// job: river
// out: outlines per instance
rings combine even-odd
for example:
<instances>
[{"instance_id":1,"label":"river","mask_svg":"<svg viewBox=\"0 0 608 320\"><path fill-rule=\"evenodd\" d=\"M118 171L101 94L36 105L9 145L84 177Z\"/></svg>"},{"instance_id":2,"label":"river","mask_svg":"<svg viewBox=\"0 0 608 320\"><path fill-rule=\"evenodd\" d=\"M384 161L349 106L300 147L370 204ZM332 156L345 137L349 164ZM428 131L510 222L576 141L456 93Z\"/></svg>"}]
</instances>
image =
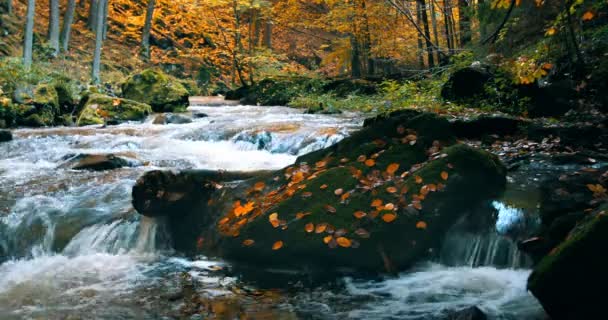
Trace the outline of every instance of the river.
<instances>
[{"instance_id":1,"label":"river","mask_svg":"<svg viewBox=\"0 0 608 320\"><path fill-rule=\"evenodd\" d=\"M361 126L363 119L358 114L328 115L304 115L296 110L282 107L194 106L189 111L208 115L185 124L156 125L149 119L144 123L131 123L108 127L21 129L13 131L15 140L0 145L0 319L206 319L205 312L212 313L219 319L232 319L247 313L247 319L443 319L448 311L477 305L493 319L544 319L542 308L525 289L529 266L511 241L493 231L485 235L464 235L455 231L438 261L430 261L396 277L365 278L343 277L327 283L311 285L299 277L284 273L279 277L283 283L274 288L241 279L228 271L231 266L221 261L202 257L187 259L172 251L170 238L164 232L162 222L139 216L131 206L131 187L144 172L157 169L214 169L250 171L264 169L278 169L293 163L299 155L334 144ZM106 154L110 153L130 159L133 167L100 172L78 171L69 168L69 157L79 154ZM513 209L497 203L500 223L514 215Z\"/></svg>"}]
</instances>

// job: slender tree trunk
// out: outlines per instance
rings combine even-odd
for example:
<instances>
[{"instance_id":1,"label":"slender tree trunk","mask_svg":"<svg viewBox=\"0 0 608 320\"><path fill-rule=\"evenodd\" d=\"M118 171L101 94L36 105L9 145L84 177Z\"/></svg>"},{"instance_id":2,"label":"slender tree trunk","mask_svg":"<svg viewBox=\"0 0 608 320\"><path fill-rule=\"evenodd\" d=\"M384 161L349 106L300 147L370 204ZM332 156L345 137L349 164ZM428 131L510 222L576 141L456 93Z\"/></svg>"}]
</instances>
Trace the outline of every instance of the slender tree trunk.
<instances>
[{"instance_id":1,"label":"slender tree trunk","mask_svg":"<svg viewBox=\"0 0 608 320\"><path fill-rule=\"evenodd\" d=\"M453 48L452 37L450 33L450 18L448 14L448 7L449 5L448 0L444 0L443 3L444 26L444 30L447 46L449 51L452 52Z\"/></svg>"},{"instance_id":2,"label":"slender tree trunk","mask_svg":"<svg viewBox=\"0 0 608 320\"><path fill-rule=\"evenodd\" d=\"M103 40L103 27L104 23L103 18L105 3L108 0L99 0L97 7L96 18L95 17L96 22L95 31L96 29L95 45L93 62L92 69L92 81L95 85L100 83L100 72L101 56L101 52Z\"/></svg>"},{"instance_id":3,"label":"slender tree trunk","mask_svg":"<svg viewBox=\"0 0 608 320\"><path fill-rule=\"evenodd\" d=\"M93 31L97 31L95 29L97 25L98 10L99 2L102 0L91 0L90 3L89 11L88 24L89 28Z\"/></svg>"},{"instance_id":4,"label":"slender tree trunk","mask_svg":"<svg viewBox=\"0 0 608 320\"><path fill-rule=\"evenodd\" d=\"M242 54L243 50L241 38L241 33L240 29L241 25L240 20L240 15L238 11L238 2L235 0L233 0L233 12L235 20L235 48L233 51L233 59L239 79L243 87L247 85L243 76L243 69L240 63L239 59L239 55Z\"/></svg>"},{"instance_id":5,"label":"slender tree trunk","mask_svg":"<svg viewBox=\"0 0 608 320\"><path fill-rule=\"evenodd\" d=\"M13 0L7 0L7 13L10 15L12 15L13 11Z\"/></svg>"},{"instance_id":6,"label":"slender tree trunk","mask_svg":"<svg viewBox=\"0 0 608 320\"><path fill-rule=\"evenodd\" d=\"M263 42L264 40L264 46L269 49L272 49L272 22L269 20L268 19L265 23L264 37Z\"/></svg>"},{"instance_id":7,"label":"slender tree trunk","mask_svg":"<svg viewBox=\"0 0 608 320\"><path fill-rule=\"evenodd\" d=\"M422 35L419 32L417 35L417 45L418 49L417 54L418 62L421 68L425 68L424 57L424 53L423 55L424 50L423 39ZM416 1L416 16L417 24L419 24L420 26L421 21L422 17L421 19L422 13L421 15L422 8L421 10L420 2Z\"/></svg>"},{"instance_id":8,"label":"slender tree trunk","mask_svg":"<svg viewBox=\"0 0 608 320\"><path fill-rule=\"evenodd\" d=\"M148 0L148 2L145 20L144 27L142 33L142 52L143 56L146 60L150 58L150 36L152 25L152 21L155 8L155 0Z\"/></svg>"},{"instance_id":9,"label":"slender tree trunk","mask_svg":"<svg viewBox=\"0 0 608 320\"><path fill-rule=\"evenodd\" d=\"M363 20L363 24L364 42L363 51L365 66L364 70L366 75L374 74L374 70L373 63L371 55L372 48L370 27L369 26L369 17L367 13L367 6L365 0L362 0L361 9L362 7Z\"/></svg>"},{"instance_id":10,"label":"slender tree trunk","mask_svg":"<svg viewBox=\"0 0 608 320\"><path fill-rule=\"evenodd\" d=\"M452 5L450 0L448 0L449 5L448 8L448 13L450 24L450 32L452 39L452 43L454 51L458 46L458 38L456 30L456 25L454 17Z\"/></svg>"},{"instance_id":11,"label":"slender tree trunk","mask_svg":"<svg viewBox=\"0 0 608 320\"><path fill-rule=\"evenodd\" d=\"M76 5L76 0L69 0L64 19L60 37L61 43L61 47L64 52L67 52L69 49L69 44L71 32L71 29L74 17Z\"/></svg>"},{"instance_id":12,"label":"slender tree trunk","mask_svg":"<svg viewBox=\"0 0 608 320\"><path fill-rule=\"evenodd\" d=\"M59 4L59 0L49 0L49 8L50 12L48 29L49 43L53 51L53 56L57 56L59 52L59 40L60 32L59 28L60 24L59 19L60 19Z\"/></svg>"},{"instance_id":13,"label":"slender tree trunk","mask_svg":"<svg viewBox=\"0 0 608 320\"><path fill-rule=\"evenodd\" d=\"M351 46L351 77L354 78L360 78L362 74L361 66L360 61L360 53L359 44L355 36L351 34L350 38Z\"/></svg>"},{"instance_id":14,"label":"slender tree trunk","mask_svg":"<svg viewBox=\"0 0 608 320\"><path fill-rule=\"evenodd\" d=\"M437 23L435 5L435 0L429 0L430 6L430 14L431 18L434 41L438 49L437 51L439 51L440 45L439 41ZM440 58L439 52L437 52L437 54L435 57L436 61L439 62Z\"/></svg>"},{"instance_id":15,"label":"slender tree trunk","mask_svg":"<svg viewBox=\"0 0 608 320\"><path fill-rule=\"evenodd\" d=\"M459 27L460 45L462 47L469 43L471 40L471 29L469 13L468 14L467 10L469 6L468 0L458 0Z\"/></svg>"},{"instance_id":16,"label":"slender tree trunk","mask_svg":"<svg viewBox=\"0 0 608 320\"><path fill-rule=\"evenodd\" d=\"M25 39L24 43L23 56L23 63L26 69L30 68L32 63L33 47L33 30L34 26L35 6L35 0L28 0L27 10L26 17L26 23L24 39Z\"/></svg>"},{"instance_id":17,"label":"slender tree trunk","mask_svg":"<svg viewBox=\"0 0 608 320\"><path fill-rule=\"evenodd\" d=\"M103 24L103 32L102 34L104 42L107 39L108 23L109 1L110 0L106 0L104 1L103 12L103 18L102 16Z\"/></svg>"},{"instance_id":18,"label":"slender tree trunk","mask_svg":"<svg viewBox=\"0 0 608 320\"><path fill-rule=\"evenodd\" d=\"M421 15L423 27L425 35L425 41L429 68L433 68L435 65L434 61L433 44L430 39L431 37L426 6L425 0L417 0L420 4Z\"/></svg>"},{"instance_id":19,"label":"slender tree trunk","mask_svg":"<svg viewBox=\"0 0 608 320\"><path fill-rule=\"evenodd\" d=\"M253 33L252 35L253 47L256 48L260 46L260 41L261 25L261 21L259 12L255 11L255 18L253 24Z\"/></svg>"}]
</instances>

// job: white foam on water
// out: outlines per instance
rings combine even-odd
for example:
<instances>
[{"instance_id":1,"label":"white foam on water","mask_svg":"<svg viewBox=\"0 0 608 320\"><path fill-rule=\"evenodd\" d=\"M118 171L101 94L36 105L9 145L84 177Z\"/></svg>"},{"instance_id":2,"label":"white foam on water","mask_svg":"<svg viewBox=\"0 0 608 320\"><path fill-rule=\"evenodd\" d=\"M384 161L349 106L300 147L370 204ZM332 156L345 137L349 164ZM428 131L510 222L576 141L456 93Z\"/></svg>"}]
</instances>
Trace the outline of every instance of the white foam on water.
<instances>
[{"instance_id":1,"label":"white foam on water","mask_svg":"<svg viewBox=\"0 0 608 320\"><path fill-rule=\"evenodd\" d=\"M458 310L472 306L478 306L493 319L541 319L545 316L542 308L528 292L526 286L529 270L499 269L492 267L448 267L436 264L428 264L415 271L402 274L398 277L379 281L358 281L347 279L347 292L352 295L369 297L370 302L362 304L360 308L348 312L348 317L354 319L442 319L448 311Z\"/></svg>"}]
</instances>

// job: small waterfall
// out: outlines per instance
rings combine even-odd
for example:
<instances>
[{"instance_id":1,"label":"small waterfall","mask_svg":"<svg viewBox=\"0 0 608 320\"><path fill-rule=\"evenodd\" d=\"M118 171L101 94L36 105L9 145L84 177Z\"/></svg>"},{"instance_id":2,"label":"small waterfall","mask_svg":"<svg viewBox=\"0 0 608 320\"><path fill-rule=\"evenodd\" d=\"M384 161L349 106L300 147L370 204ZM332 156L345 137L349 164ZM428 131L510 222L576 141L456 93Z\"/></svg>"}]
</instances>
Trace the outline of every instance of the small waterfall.
<instances>
[{"instance_id":1,"label":"small waterfall","mask_svg":"<svg viewBox=\"0 0 608 320\"><path fill-rule=\"evenodd\" d=\"M452 266L468 266L472 267L487 266L493 266L503 268L510 268L517 269L530 267L532 262L528 257L517 248L517 244L511 239L498 234L492 230L488 230L486 234L480 234L464 233L456 231L449 232L445 239L444 244L440 253L440 263Z\"/></svg>"},{"instance_id":2,"label":"small waterfall","mask_svg":"<svg viewBox=\"0 0 608 320\"><path fill-rule=\"evenodd\" d=\"M468 266L472 267L489 266L518 269L532 267L532 260L517 247L517 239L526 236L535 225L535 217L528 215L523 211L506 205L500 202L494 202L491 208L464 217L450 229L446 235L440 252L439 261L443 264L451 266ZM490 216L497 217L492 222L495 224L484 227L479 225L479 221ZM475 228L470 225L477 225Z\"/></svg>"}]
</instances>

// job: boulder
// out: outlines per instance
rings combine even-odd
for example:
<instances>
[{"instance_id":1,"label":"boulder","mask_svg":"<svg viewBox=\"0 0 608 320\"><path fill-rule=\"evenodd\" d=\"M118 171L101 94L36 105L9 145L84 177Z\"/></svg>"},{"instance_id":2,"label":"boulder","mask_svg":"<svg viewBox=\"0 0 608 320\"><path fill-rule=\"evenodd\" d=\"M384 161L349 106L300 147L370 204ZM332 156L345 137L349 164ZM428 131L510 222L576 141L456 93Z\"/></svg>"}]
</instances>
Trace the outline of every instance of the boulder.
<instances>
[{"instance_id":1,"label":"boulder","mask_svg":"<svg viewBox=\"0 0 608 320\"><path fill-rule=\"evenodd\" d=\"M13 138L11 131L7 130L0 130L0 142L7 142L12 140Z\"/></svg>"},{"instance_id":2,"label":"boulder","mask_svg":"<svg viewBox=\"0 0 608 320\"><path fill-rule=\"evenodd\" d=\"M434 114L420 113L414 116L403 114L375 121L362 130L328 148L299 157L293 166L236 183L225 184L209 179L182 190L197 189L195 205L172 196L172 206L178 206L179 211L163 205L163 179L152 188L145 177L133 188L134 207L141 213L147 214L148 208L159 207L170 216L174 237L176 249L195 254L215 255L230 260L260 266L298 268L320 268L337 269L342 267L373 272L402 270L423 259L429 258L438 249L447 230L471 208L491 200L504 191L506 170L497 158L489 153L456 143L448 121Z\"/></svg>"},{"instance_id":3,"label":"boulder","mask_svg":"<svg viewBox=\"0 0 608 320\"><path fill-rule=\"evenodd\" d=\"M528 280L528 288L540 302L551 318L555 320L602 319L606 317L605 302L605 291L608 286L608 256L604 253L608 243L608 206L604 206L591 214L574 229L562 243L555 248L538 263Z\"/></svg>"},{"instance_id":4,"label":"boulder","mask_svg":"<svg viewBox=\"0 0 608 320\"><path fill-rule=\"evenodd\" d=\"M441 92L442 99L443 98L450 101L465 101L486 95L486 83L492 78L492 74L482 67L477 67L471 66L455 71L443 86Z\"/></svg>"},{"instance_id":5,"label":"boulder","mask_svg":"<svg viewBox=\"0 0 608 320\"><path fill-rule=\"evenodd\" d=\"M152 109L149 105L126 99L116 98L100 94L90 94L84 101L83 106L77 118L76 124L81 126L88 125L110 123L118 123L128 121L143 121L148 115L152 113Z\"/></svg>"},{"instance_id":6,"label":"boulder","mask_svg":"<svg viewBox=\"0 0 608 320\"><path fill-rule=\"evenodd\" d=\"M153 124L185 124L193 122L193 120L189 117L183 115L177 114L167 113L165 114L160 114L156 116L153 122Z\"/></svg>"},{"instance_id":7,"label":"boulder","mask_svg":"<svg viewBox=\"0 0 608 320\"><path fill-rule=\"evenodd\" d=\"M188 101L189 94L187 89L177 80L157 70L147 69L140 73L130 76L122 85L122 96L127 99L133 100L150 105L155 112L180 112L185 111L189 104Z\"/></svg>"},{"instance_id":8,"label":"boulder","mask_svg":"<svg viewBox=\"0 0 608 320\"><path fill-rule=\"evenodd\" d=\"M473 306L461 310L450 313L446 318L446 320L487 320L487 316L486 315L482 310L475 306Z\"/></svg>"},{"instance_id":9,"label":"boulder","mask_svg":"<svg viewBox=\"0 0 608 320\"><path fill-rule=\"evenodd\" d=\"M20 104L13 105L13 110L16 124L24 126L37 127L51 126L55 124L56 118L60 115L58 97L57 93L53 85L47 84L40 84L36 86L27 86L23 88L17 88L14 93L14 100Z\"/></svg>"},{"instance_id":10,"label":"boulder","mask_svg":"<svg viewBox=\"0 0 608 320\"><path fill-rule=\"evenodd\" d=\"M116 156L112 154L101 155L89 154L80 154L78 155L71 155L64 158L68 161L62 167L68 167L74 170L81 170L98 171L111 170L131 166L134 164L126 159Z\"/></svg>"},{"instance_id":11,"label":"boulder","mask_svg":"<svg viewBox=\"0 0 608 320\"><path fill-rule=\"evenodd\" d=\"M204 118L209 117L209 115L205 113L199 112L195 112L194 114L193 112L193 117L196 118Z\"/></svg>"}]
</instances>

